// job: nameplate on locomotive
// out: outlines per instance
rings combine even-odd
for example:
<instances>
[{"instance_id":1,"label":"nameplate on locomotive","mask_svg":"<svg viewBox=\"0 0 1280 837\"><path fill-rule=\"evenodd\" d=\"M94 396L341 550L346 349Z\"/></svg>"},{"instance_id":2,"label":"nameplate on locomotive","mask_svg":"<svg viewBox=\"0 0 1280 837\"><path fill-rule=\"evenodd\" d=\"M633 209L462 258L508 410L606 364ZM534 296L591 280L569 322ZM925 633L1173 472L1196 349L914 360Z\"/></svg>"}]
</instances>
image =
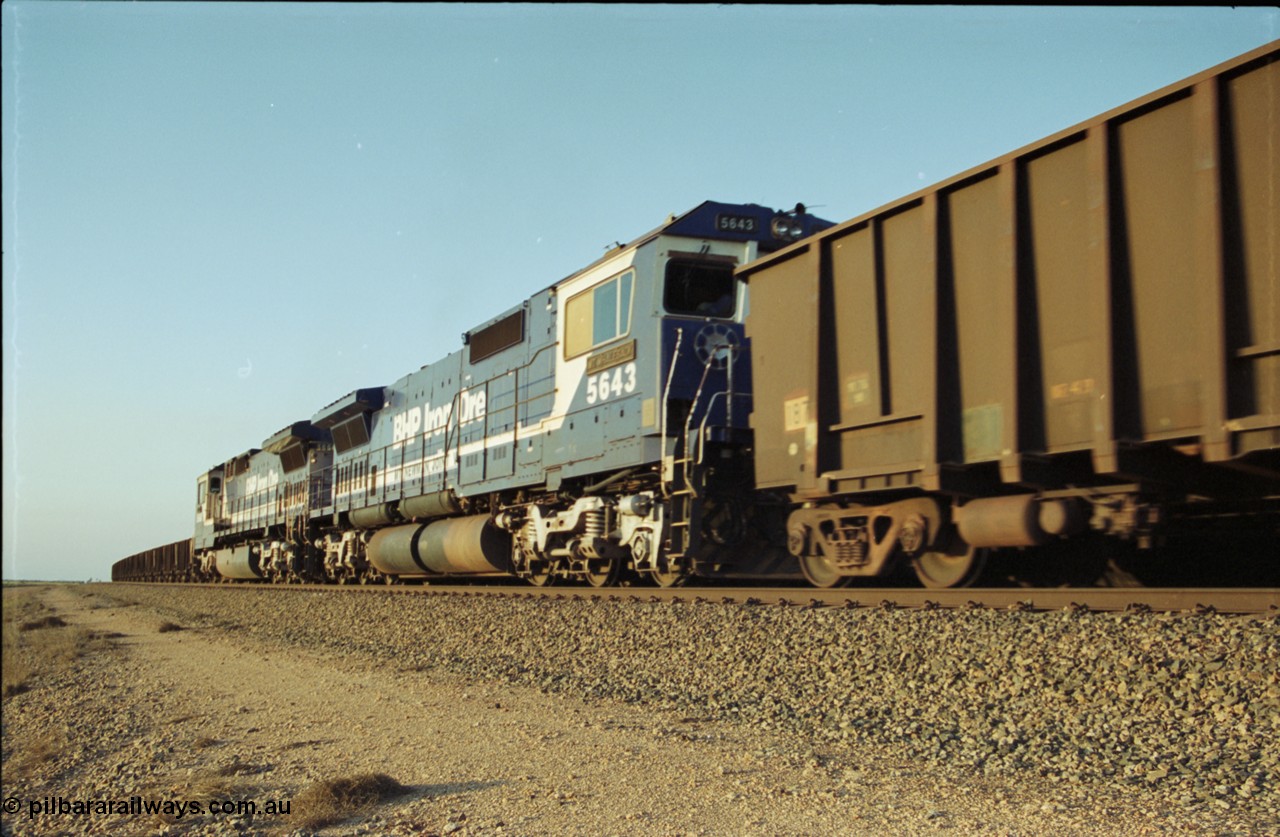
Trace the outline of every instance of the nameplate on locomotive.
<instances>
[{"instance_id":1,"label":"nameplate on locomotive","mask_svg":"<svg viewBox=\"0 0 1280 837\"><path fill-rule=\"evenodd\" d=\"M588 357L586 371L589 375L614 366L634 360L636 356L636 342L634 339L628 342Z\"/></svg>"}]
</instances>

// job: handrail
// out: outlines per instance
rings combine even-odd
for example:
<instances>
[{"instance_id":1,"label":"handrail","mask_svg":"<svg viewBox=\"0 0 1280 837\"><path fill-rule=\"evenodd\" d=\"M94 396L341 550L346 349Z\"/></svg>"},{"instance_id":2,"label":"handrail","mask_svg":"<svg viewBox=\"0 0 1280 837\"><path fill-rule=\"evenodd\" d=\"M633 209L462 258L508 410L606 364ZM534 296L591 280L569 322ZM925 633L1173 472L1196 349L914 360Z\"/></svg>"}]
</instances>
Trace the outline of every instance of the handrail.
<instances>
[{"instance_id":1,"label":"handrail","mask_svg":"<svg viewBox=\"0 0 1280 837\"><path fill-rule=\"evenodd\" d=\"M679 359L684 330L682 327L676 327L676 340L673 349L671 361L664 387L661 409L660 425L661 429L661 452L664 478L667 467L667 457L669 410L669 398L676 367ZM674 446L671 459L674 460ZM665 477L663 481L665 487Z\"/></svg>"},{"instance_id":2,"label":"handrail","mask_svg":"<svg viewBox=\"0 0 1280 837\"><path fill-rule=\"evenodd\" d=\"M380 502L388 502L448 488L450 476L456 483L461 480L462 458L461 446L462 422L447 422L441 430L444 437L440 450L428 456L426 443L427 431L420 434L421 452L412 460L408 459L405 441L391 443L366 451L361 459L367 463L379 454L383 454L383 467L374 475L372 496ZM361 491L351 474L345 480L338 478L341 469L361 460L353 459L341 465L332 464L306 477L305 499L286 501L282 510L278 495L266 496L267 492L278 491L278 487L262 489L233 499L223 518L224 526L238 532L286 522L290 513L299 508L308 515L313 510L338 505L341 496L347 504L354 505L352 497ZM525 363L510 367L464 389L474 391L483 387L487 396L490 385L508 375L514 375L512 395L511 412L513 456L522 430L540 432L548 418L538 419L537 424L521 425L520 409L536 401L556 396L554 361L550 375L534 377L531 370L536 362L546 353L555 351L562 341L556 340L538 347ZM526 377L525 386L549 379L552 383L551 391L521 398L521 377ZM418 466L419 493L408 495L404 473L413 466ZM427 465L439 459L445 460L438 476L438 485L428 485ZM463 389L460 379L458 388L450 398L450 418L457 415ZM451 474L448 460L452 453L456 473ZM683 330L678 328L677 351L672 363L678 358L679 340ZM393 486L389 481L389 473L397 475ZM670 383L668 379L664 402L669 397ZM394 463L396 448L399 448L399 463ZM663 409L664 438L667 411ZM276 505L275 515L267 506ZM487 426L483 439L488 440Z\"/></svg>"},{"instance_id":3,"label":"handrail","mask_svg":"<svg viewBox=\"0 0 1280 837\"><path fill-rule=\"evenodd\" d=\"M707 360L704 363L703 373L686 417L684 432L687 455L688 438L692 423L693 418L710 372L711 366L714 361L714 354L708 354ZM710 401L708 407L708 416L710 408ZM699 459L697 464L701 464L701 459ZM701 449L698 454L701 456Z\"/></svg>"}]
</instances>

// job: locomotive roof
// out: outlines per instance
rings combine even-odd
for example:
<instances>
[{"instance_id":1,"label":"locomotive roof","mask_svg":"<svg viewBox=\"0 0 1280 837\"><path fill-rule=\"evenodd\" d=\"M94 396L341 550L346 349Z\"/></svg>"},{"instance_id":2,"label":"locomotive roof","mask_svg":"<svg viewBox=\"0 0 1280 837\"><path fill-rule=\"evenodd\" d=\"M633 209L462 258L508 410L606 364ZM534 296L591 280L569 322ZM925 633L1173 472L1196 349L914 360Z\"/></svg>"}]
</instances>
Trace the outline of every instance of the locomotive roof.
<instances>
[{"instance_id":1,"label":"locomotive roof","mask_svg":"<svg viewBox=\"0 0 1280 837\"><path fill-rule=\"evenodd\" d=\"M309 421L297 421L286 427L264 440L262 448L273 453L279 453L292 444L297 442L316 441L327 441L331 438L328 432L317 427Z\"/></svg>"},{"instance_id":2,"label":"locomotive roof","mask_svg":"<svg viewBox=\"0 0 1280 837\"><path fill-rule=\"evenodd\" d=\"M329 404L312 416L311 423L315 426L326 430L345 420L369 411L380 409L383 405L384 386L356 389L355 390Z\"/></svg>"},{"instance_id":3,"label":"locomotive roof","mask_svg":"<svg viewBox=\"0 0 1280 837\"><path fill-rule=\"evenodd\" d=\"M760 223L759 229L768 229L770 222L774 217L788 213L756 204L732 204L707 200L681 215L671 214L664 223L627 243L610 248L606 254L593 262L543 289L548 290L591 270L621 251L638 247L664 234L694 237L709 237L713 234L717 239L744 241L756 239L759 234L745 231L732 231L716 228L717 216L728 213L754 216ZM831 222L813 218L817 230L835 225ZM797 205L797 214L803 214L803 205Z\"/></svg>"}]
</instances>

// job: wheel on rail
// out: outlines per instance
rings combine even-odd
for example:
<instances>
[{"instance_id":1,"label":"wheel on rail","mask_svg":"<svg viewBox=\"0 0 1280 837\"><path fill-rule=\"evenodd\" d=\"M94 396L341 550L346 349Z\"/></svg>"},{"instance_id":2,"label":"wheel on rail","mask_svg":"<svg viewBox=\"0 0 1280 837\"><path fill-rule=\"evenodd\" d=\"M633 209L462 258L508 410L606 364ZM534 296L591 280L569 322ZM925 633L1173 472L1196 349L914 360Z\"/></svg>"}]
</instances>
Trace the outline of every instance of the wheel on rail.
<instances>
[{"instance_id":1,"label":"wheel on rail","mask_svg":"<svg viewBox=\"0 0 1280 837\"><path fill-rule=\"evenodd\" d=\"M798 559L803 573L807 581L816 588L831 589L848 586L852 581L852 577L840 574L825 557L806 555Z\"/></svg>"},{"instance_id":2,"label":"wheel on rail","mask_svg":"<svg viewBox=\"0 0 1280 837\"><path fill-rule=\"evenodd\" d=\"M684 569L672 566L666 556L658 559L656 568L645 573L658 587L668 589L683 586L689 580L689 575Z\"/></svg>"},{"instance_id":3,"label":"wheel on rail","mask_svg":"<svg viewBox=\"0 0 1280 837\"><path fill-rule=\"evenodd\" d=\"M986 550L977 548L963 541L956 535L933 551L924 552L912 558L911 564L916 576L924 587L932 589L955 588L971 586L981 574L986 560Z\"/></svg>"},{"instance_id":4,"label":"wheel on rail","mask_svg":"<svg viewBox=\"0 0 1280 837\"><path fill-rule=\"evenodd\" d=\"M531 560L529 563L529 575L526 577L530 584L536 587L547 587L552 585L556 582L556 577L553 573L553 567L551 561L543 561Z\"/></svg>"},{"instance_id":5,"label":"wheel on rail","mask_svg":"<svg viewBox=\"0 0 1280 837\"><path fill-rule=\"evenodd\" d=\"M593 587L599 588L612 586L616 585L621 576L624 562L619 558L604 558L602 559L590 559L585 562L586 568L584 574L586 581Z\"/></svg>"}]
</instances>

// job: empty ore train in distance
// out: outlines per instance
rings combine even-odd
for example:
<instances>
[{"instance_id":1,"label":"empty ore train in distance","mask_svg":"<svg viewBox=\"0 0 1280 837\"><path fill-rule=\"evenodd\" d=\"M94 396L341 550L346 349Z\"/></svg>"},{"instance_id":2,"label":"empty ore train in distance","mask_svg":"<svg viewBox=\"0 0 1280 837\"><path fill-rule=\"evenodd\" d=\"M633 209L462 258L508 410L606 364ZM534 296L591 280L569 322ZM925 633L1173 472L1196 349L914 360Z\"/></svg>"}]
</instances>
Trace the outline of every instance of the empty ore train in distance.
<instances>
[{"instance_id":1,"label":"empty ore train in distance","mask_svg":"<svg viewBox=\"0 0 1280 837\"><path fill-rule=\"evenodd\" d=\"M628 576L670 587L692 578L774 578L831 586L908 571L933 588L971 584L991 555L1013 579L1052 578L1056 569L1110 554L1108 543L1150 548L1188 531L1210 545L1243 533L1262 546L1244 556L1258 582L1275 583L1280 502L1280 46L1279 41L837 226L805 211L705 202L465 333L461 349L390 384L357 389L198 477L193 538L117 561L112 580L240 580L357 582L507 576L542 585L569 579L607 587ZM1159 580L1161 552L1140 565Z\"/></svg>"}]
</instances>

